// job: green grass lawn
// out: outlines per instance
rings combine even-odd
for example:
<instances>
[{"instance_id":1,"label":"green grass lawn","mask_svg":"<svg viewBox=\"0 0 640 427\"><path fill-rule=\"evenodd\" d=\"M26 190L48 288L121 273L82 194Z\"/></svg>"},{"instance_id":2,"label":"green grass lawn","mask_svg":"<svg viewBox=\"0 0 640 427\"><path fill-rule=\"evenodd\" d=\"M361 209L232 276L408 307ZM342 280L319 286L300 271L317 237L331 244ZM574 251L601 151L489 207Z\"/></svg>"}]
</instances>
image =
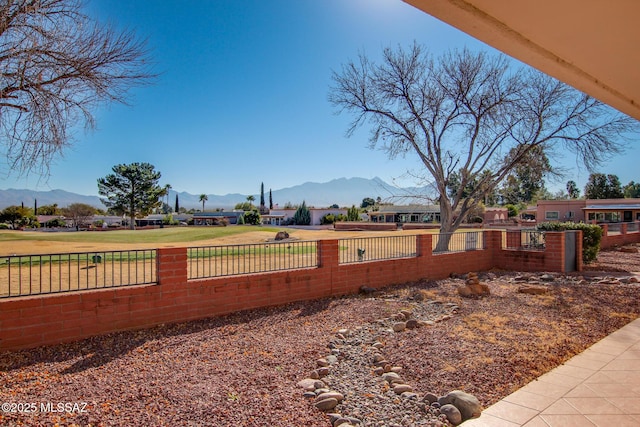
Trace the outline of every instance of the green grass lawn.
<instances>
[{"instance_id":1,"label":"green grass lawn","mask_svg":"<svg viewBox=\"0 0 640 427\"><path fill-rule=\"evenodd\" d=\"M146 230L89 231L71 232L29 232L0 230L0 242L25 241L47 241L101 243L163 243L192 242L257 231L263 231L276 233L279 229L271 227L239 226L229 227L176 227Z\"/></svg>"}]
</instances>

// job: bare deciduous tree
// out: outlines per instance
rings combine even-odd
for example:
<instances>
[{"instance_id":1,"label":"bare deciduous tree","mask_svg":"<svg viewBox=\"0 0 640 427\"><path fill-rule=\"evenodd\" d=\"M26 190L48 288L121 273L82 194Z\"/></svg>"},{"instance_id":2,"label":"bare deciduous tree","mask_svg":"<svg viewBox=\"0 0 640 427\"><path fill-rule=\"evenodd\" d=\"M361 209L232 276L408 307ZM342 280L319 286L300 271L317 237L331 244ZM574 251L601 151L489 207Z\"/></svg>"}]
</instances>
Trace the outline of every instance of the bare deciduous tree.
<instances>
[{"instance_id":1,"label":"bare deciduous tree","mask_svg":"<svg viewBox=\"0 0 640 427\"><path fill-rule=\"evenodd\" d=\"M441 212L441 232L451 232L457 229L470 211L511 172L526 160L529 152L539 146L547 154L556 149L571 150L590 168L623 149L623 134L637 128L636 121L607 107L598 101L532 69L512 69L506 57L471 52L467 50L451 52L435 59L415 42L409 50L385 48L381 62L377 64L361 54L358 62L349 62L333 75L334 84L329 93L329 100L341 112L345 111L354 115L348 135L367 122L371 125L371 147L382 147L391 158L411 152L418 156L437 191ZM453 178L458 180L455 193L447 194L447 186Z\"/></svg>"},{"instance_id":2,"label":"bare deciduous tree","mask_svg":"<svg viewBox=\"0 0 640 427\"><path fill-rule=\"evenodd\" d=\"M125 102L128 90L135 85L148 83L153 76L148 69L148 54L144 43L129 31L120 32L109 26L102 26L83 13L81 0L3 0L0 4L0 146L7 161L9 170L24 173L36 170L45 174L52 159L72 142L72 127L81 124L90 129L94 127L93 109L102 103Z\"/></svg>"},{"instance_id":3,"label":"bare deciduous tree","mask_svg":"<svg viewBox=\"0 0 640 427\"><path fill-rule=\"evenodd\" d=\"M86 204L80 203L73 203L67 207L62 209L63 214L67 219L71 221L73 227L82 227L88 225L90 222L92 217L96 214L97 210L95 207Z\"/></svg>"}]
</instances>

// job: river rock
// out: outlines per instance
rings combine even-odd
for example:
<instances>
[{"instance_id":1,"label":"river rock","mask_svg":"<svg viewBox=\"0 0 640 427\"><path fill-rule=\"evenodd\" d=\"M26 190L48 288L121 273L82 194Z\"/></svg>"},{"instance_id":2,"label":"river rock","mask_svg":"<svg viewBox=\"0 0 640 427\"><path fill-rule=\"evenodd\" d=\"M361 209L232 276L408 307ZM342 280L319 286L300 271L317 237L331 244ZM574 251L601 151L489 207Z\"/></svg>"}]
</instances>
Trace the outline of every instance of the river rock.
<instances>
[{"instance_id":1,"label":"river rock","mask_svg":"<svg viewBox=\"0 0 640 427\"><path fill-rule=\"evenodd\" d=\"M451 404L445 404L440 407L440 412L446 416L448 421L455 426L460 425L463 419L461 413L457 408L457 407Z\"/></svg>"},{"instance_id":2,"label":"river rock","mask_svg":"<svg viewBox=\"0 0 640 427\"><path fill-rule=\"evenodd\" d=\"M315 400L317 402L330 398L333 398L340 402L344 399L344 397L341 393L334 391L329 391L318 395Z\"/></svg>"},{"instance_id":3,"label":"river rock","mask_svg":"<svg viewBox=\"0 0 640 427\"><path fill-rule=\"evenodd\" d=\"M392 328L394 332L400 332L406 329L407 325L406 326L406 322L396 322L398 323L394 323Z\"/></svg>"},{"instance_id":4,"label":"river rock","mask_svg":"<svg viewBox=\"0 0 640 427\"><path fill-rule=\"evenodd\" d=\"M393 387L393 391L397 394L401 394L405 392L411 392L414 390L413 389L410 385L406 384L399 384Z\"/></svg>"},{"instance_id":5,"label":"river rock","mask_svg":"<svg viewBox=\"0 0 640 427\"><path fill-rule=\"evenodd\" d=\"M382 379L386 381L391 384L397 383L401 383L403 382L401 378L397 373L392 372L388 372L382 375Z\"/></svg>"},{"instance_id":6,"label":"river rock","mask_svg":"<svg viewBox=\"0 0 640 427\"><path fill-rule=\"evenodd\" d=\"M430 405L433 403L438 401L438 398L435 394L431 393L426 393L423 398L423 401L428 403Z\"/></svg>"},{"instance_id":7,"label":"river rock","mask_svg":"<svg viewBox=\"0 0 640 427\"><path fill-rule=\"evenodd\" d=\"M469 419L479 417L482 410L480 403L476 397L472 395L459 390L457 390L449 393L445 396L439 398L438 403L443 406L449 404L454 405L460 412L462 416L462 420L465 421Z\"/></svg>"},{"instance_id":8,"label":"river rock","mask_svg":"<svg viewBox=\"0 0 640 427\"><path fill-rule=\"evenodd\" d=\"M298 382L297 385L302 388L306 391L313 391L316 389L315 384L317 380L315 379L310 378L306 378Z\"/></svg>"},{"instance_id":9,"label":"river rock","mask_svg":"<svg viewBox=\"0 0 640 427\"><path fill-rule=\"evenodd\" d=\"M329 398L315 402L315 407L324 412L334 409L338 404L338 400L334 398Z\"/></svg>"},{"instance_id":10,"label":"river rock","mask_svg":"<svg viewBox=\"0 0 640 427\"><path fill-rule=\"evenodd\" d=\"M406 328L409 329L414 329L419 327L419 323L418 320L414 319L410 319L406 321Z\"/></svg>"}]
</instances>

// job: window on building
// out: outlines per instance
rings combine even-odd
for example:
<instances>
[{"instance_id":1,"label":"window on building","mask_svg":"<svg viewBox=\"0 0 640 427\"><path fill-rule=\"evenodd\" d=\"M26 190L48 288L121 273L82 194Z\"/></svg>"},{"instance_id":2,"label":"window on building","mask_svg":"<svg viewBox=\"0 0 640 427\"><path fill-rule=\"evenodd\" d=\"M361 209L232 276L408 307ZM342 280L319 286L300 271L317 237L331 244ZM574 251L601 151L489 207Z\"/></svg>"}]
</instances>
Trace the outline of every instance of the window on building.
<instances>
[{"instance_id":1,"label":"window on building","mask_svg":"<svg viewBox=\"0 0 640 427\"><path fill-rule=\"evenodd\" d=\"M548 220L558 220L559 218L559 212L557 211L549 211L545 212L545 219Z\"/></svg>"},{"instance_id":2,"label":"window on building","mask_svg":"<svg viewBox=\"0 0 640 427\"><path fill-rule=\"evenodd\" d=\"M621 222L621 216L620 212L588 212L588 221L607 222Z\"/></svg>"}]
</instances>

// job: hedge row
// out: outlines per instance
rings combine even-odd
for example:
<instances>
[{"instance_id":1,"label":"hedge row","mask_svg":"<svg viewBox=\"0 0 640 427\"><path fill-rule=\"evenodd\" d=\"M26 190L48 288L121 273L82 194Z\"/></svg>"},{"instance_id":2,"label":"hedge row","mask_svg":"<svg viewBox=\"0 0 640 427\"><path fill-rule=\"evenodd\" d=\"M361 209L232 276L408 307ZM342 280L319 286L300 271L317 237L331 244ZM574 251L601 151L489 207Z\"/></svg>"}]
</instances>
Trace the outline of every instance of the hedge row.
<instances>
[{"instance_id":1,"label":"hedge row","mask_svg":"<svg viewBox=\"0 0 640 427\"><path fill-rule=\"evenodd\" d=\"M583 241L583 250L582 257L584 263L589 263L596 260L600 247L603 231L601 226L582 223L564 222L545 222L537 225L537 229L543 231L555 231L578 230L582 231Z\"/></svg>"}]
</instances>

